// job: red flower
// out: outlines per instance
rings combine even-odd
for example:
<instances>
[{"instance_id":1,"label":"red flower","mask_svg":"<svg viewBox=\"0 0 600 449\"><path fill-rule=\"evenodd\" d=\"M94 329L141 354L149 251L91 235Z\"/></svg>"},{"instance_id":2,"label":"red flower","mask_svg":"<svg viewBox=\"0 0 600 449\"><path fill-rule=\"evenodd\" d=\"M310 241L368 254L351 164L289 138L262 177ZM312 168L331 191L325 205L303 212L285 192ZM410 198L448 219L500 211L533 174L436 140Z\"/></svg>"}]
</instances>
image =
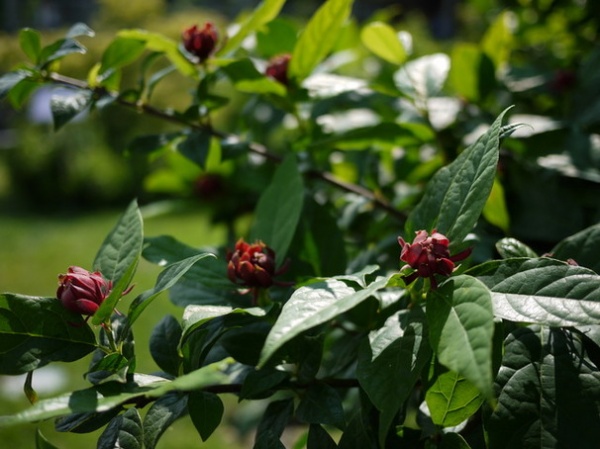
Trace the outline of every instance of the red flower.
<instances>
[{"instance_id":1,"label":"red flower","mask_svg":"<svg viewBox=\"0 0 600 449\"><path fill-rule=\"evenodd\" d=\"M198 58L202 62L206 60L211 55L215 48L218 40L218 34L214 26L211 22L206 22L204 28L200 29L195 25L187 29L182 33L182 37L184 48L190 53Z\"/></svg>"},{"instance_id":2,"label":"red flower","mask_svg":"<svg viewBox=\"0 0 600 449\"><path fill-rule=\"evenodd\" d=\"M70 266L67 274L58 275L59 285L57 292L57 296L65 308L79 314L90 316L94 314L102 303L110 293L112 286L112 282L104 279L100 272L90 272L80 267L74 266Z\"/></svg>"},{"instance_id":3,"label":"red flower","mask_svg":"<svg viewBox=\"0 0 600 449\"><path fill-rule=\"evenodd\" d=\"M449 252L449 241L447 237L434 229L430 237L427 231L423 230L418 231L412 244L407 243L399 236L398 241L402 248L400 259L405 262L416 271L405 277L406 284L409 284L419 277L429 278L433 289L437 288L437 283L434 276L436 274L447 276L451 274L455 267L455 262L463 260L469 256L472 250L471 248L463 251L455 255L451 256Z\"/></svg>"},{"instance_id":4,"label":"red flower","mask_svg":"<svg viewBox=\"0 0 600 449\"><path fill-rule=\"evenodd\" d=\"M291 56L290 54L284 54L282 55L276 56L271 59L268 64L265 74L270 77L274 79L287 87L289 81L288 76L288 67Z\"/></svg>"},{"instance_id":5,"label":"red flower","mask_svg":"<svg viewBox=\"0 0 600 449\"><path fill-rule=\"evenodd\" d=\"M233 282L239 285L249 288L254 291L255 297L259 288L267 288L273 285L289 285L289 284L276 281L274 277L285 272L287 268L287 264L285 264L277 270L275 267L275 252L261 241L257 241L251 245L240 238L235 245L235 251L227 253L228 269L228 278Z\"/></svg>"}]
</instances>

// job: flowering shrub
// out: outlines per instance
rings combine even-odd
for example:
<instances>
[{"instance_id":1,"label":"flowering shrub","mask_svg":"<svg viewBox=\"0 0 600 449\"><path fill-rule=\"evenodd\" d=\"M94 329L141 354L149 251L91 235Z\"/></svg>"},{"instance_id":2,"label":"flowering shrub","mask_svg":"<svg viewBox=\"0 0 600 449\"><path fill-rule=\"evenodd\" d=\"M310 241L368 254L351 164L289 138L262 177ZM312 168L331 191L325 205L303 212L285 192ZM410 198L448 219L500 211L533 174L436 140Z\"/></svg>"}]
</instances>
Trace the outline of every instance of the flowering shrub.
<instances>
[{"instance_id":1,"label":"flowering shrub","mask_svg":"<svg viewBox=\"0 0 600 449\"><path fill-rule=\"evenodd\" d=\"M22 29L19 42L29 61L0 78L0 94L18 108L39 85L67 86L71 94L51 99L55 128L62 128L83 110L122 107L172 123L178 130L137 138L128 149L164 161L170 180L189 181L189 190L210 201L210 210L235 236L217 248L194 248L169 236L144 236L142 212L133 199L99 249L89 272L78 267L61 276L57 297L34 297L12 293L0 294L0 374L28 374L26 389L32 407L0 419L0 427L55 419L57 431L89 432L102 428L97 447L155 448L163 432L177 419L189 417L204 441L221 425L224 409L220 394L235 393L241 402L262 401L267 404L257 418L254 448L283 447L282 436L292 421L304 431L294 448L514 448L595 447L600 436L600 276L597 196L573 194L573 179L593 190L596 186L597 85L590 82L576 98L575 114L559 122L537 118L543 131L523 129L513 115L534 103L559 112L567 97L554 98L544 89L527 90L537 79L521 78L509 12L499 14L479 45L456 44L450 54L414 55L410 37L377 20L359 26L351 17L351 0L327 0L298 33L277 18L284 1L266 0L227 33L210 25L186 29L180 42L143 30L121 30L83 81L58 71L60 59L86 50L79 40L94 35L88 26L77 23L62 40L43 46L38 31ZM87 389L38 400L30 389L35 370L50 363L74 361L91 354ZM182 310L181 317L165 316L153 331L149 348L159 371L151 374L137 372L134 333L138 319L164 291ZM185 110L160 109L151 102L153 88L166 76L177 76L196 85ZM164 267L153 288L127 298L140 258ZM121 85L122 69L139 61L140 81L135 87ZM569 221L530 218L545 201ZM598 73L598 51L593 49L579 68L583 75ZM218 120L230 101L236 118L228 129ZM539 182L530 170L549 170L565 159L573 158ZM576 135L576 150L545 150ZM580 73L564 82L561 95L579 89ZM164 173L150 173L148 185L159 185ZM170 67L148 72L160 56ZM593 10L576 23L595 22ZM357 67L380 67L365 76ZM38 448L51 444L38 438ZM587 164L574 166L580 156Z\"/></svg>"}]
</instances>

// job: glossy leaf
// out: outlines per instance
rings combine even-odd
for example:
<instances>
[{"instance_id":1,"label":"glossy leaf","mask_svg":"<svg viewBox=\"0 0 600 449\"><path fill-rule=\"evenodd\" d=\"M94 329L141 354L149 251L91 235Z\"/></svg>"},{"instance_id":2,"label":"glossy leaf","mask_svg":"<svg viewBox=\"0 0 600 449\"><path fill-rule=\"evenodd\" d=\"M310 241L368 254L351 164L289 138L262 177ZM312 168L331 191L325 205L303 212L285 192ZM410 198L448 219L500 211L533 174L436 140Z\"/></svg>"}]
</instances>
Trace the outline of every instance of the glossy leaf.
<instances>
[{"instance_id":1,"label":"glossy leaf","mask_svg":"<svg viewBox=\"0 0 600 449\"><path fill-rule=\"evenodd\" d=\"M154 360L159 367L167 373L174 375L178 375L181 362L181 358L178 352L178 344L182 334L182 328L178 321L171 315L167 315L153 328L150 340L150 352Z\"/></svg>"},{"instance_id":2,"label":"glossy leaf","mask_svg":"<svg viewBox=\"0 0 600 449\"><path fill-rule=\"evenodd\" d=\"M553 326L568 326L594 324L600 323L600 276L588 269L567 264L561 261L547 258L514 258L498 261L493 261L482 264L468 271L470 275L475 276L491 290L494 307L494 313L497 317L516 322L537 323Z\"/></svg>"},{"instance_id":3,"label":"glossy leaf","mask_svg":"<svg viewBox=\"0 0 600 449\"><path fill-rule=\"evenodd\" d=\"M93 332L80 316L65 309L57 298L25 296L7 293L0 295L0 373L12 375L25 373L41 367L51 362L58 361L70 362L77 360L94 350L96 343Z\"/></svg>"},{"instance_id":4,"label":"glossy leaf","mask_svg":"<svg viewBox=\"0 0 600 449\"><path fill-rule=\"evenodd\" d=\"M284 4L286 0L263 0L243 22L236 33L231 36L229 36L222 48L217 51L217 55L225 55L237 49L248 35L259 29L265 24L276 18Z\"/></svg>"},{"instance_id":5,"label":"glossy leaf","mask_svg":"<svg viewBox=\"0 0 600 449\"><path fill-rule=\"evenodd\" d=\"M418 58L406 64L394 74L394 80L397 88L404 94L410 97L417 102L417 105L424 106L427 99L438 95L446 81L450 68L450 58L446 55L442 53L437 53Z\"/></svg>"},{"instance_id":6,"label":"glossy leaf","mask_svg":"<svg viewBox=\"0 0 600 449\"><path fill-rule=\"evenodd\" d=\"M60 417L55 420L55 430L59 432L86 433L92 432L101 428L108 424L111 420L121 412L121 407L115 407L115 408L102 412L85 412L68 414L68 415Z\"/></svg>"},{"instance_id":7,"label":"glossy leaf","mask_svg":"<svg viewBox=\"0 0 600 449\"><path fill-rule=\"evenodd\" d=\"M280 315L268 336L263 349L259 366L263 366L276 351L286 343L303 332L333 319L339 315L352 309L367 299L377 291L385 287L387 283L387 279L381 279L370 284L367 288L357 291L340 281L333 279L328 279L300 288L294 292L290 298L284 305Z\"/></svg>"},{"instance_id":8,"label":"glossy leaf","mask_svg":"<svg viewBox=\"0 0 600 449\"><path fill-rule=\"evenodd\" d=\"M31 28L22 28L19 33L19 40L20 46L23 51L29 59L35 63L37 62L39 55L41 51L41 37L40 32Z\"/></svg>"},{"instance_id":9,"label":"glossy leaf","mask_svg":"<svg viewBox=\"0 0 600 449\"><path fill-rule=\"evenodd\" d=\"M70 54L78 53L83 54L87 52L86 48L77 41L71 38L67 38L65 39L61 39L42 48L38 60L40 65L45 68L51 63L58 60Z\"/></svg>"},{"instance_id":10,"label":"glossy leaf","mask_svg":"<svg viewBox=\"0 0 600 449\"><path fill-rule=\"evenodd\" d=\"M428 184L424 196L410 214L405 227L407 236L413 236L415 232L422 229L430 231L436 229L447 236L451 242L460 243L472 229L478 219L491 191L495 177L498 158L499 142L499 132L505 110L495 121L489 130L472 145L461 153L453 162L439 170Z\"/></svg>"},{"instance_id":11,"label":"glossy leaf","mask_svg":"<svg viewBox=\"0 0 600 449\"><path fill-rule=\"evenodd\" d=\"M250 237L251 241L260 239L275 251L277 266L281 265L285 259L286 254L295 232L301 215L304 198L304 185L295 158L291 155L279 166L269 186L263 193L256 207L254 221Z\"/></svg>"},{"instance_id":12,"label":"glossy leaf","mask_svg":"<svg viewBox=\"0 0 600 449\"><path fill-rule=\"evenodd\" d=\"M502 258L506 259L510 258L519 257L524 257L533 258L538 257L535 251L525 244L514 238L508 237L500 240L495 245L496 249Z\"/></svg>"},{"instance_id":13,"label":"glossy leaf","mask_svg":"<svg viewBox=\"0 0 600 449\"><path fill-rule=\"evenodd\" d=\"M161 397L154 402L146 414L143 422L144 432L144 436L143 440L145 449L154 449L163 433L178 419L185 415L187 411L187 396L177 392L171 392Z\"/></svg>"},{"instance_id":14,"label":"glossy leaf","mask_svg":"<svg viewBox=\"0 0 600 449\"><path fill-rule=\"evenodd\" d=\"M295 46L289 66L289 77L301 81L309 76L315 68L329 53L333 49L343 24L348 18L351 12L352 0L327 0L316 12L307 23Z\"/></svg>"},{"instance_id":15,"label":"glossy leaf","mask_svg":"<svg viewBox=\"0 0 600 449\"><path fill-rule=\"evenodd\" d=\"M427 297L427 318L429 326L430 341L440 363L469 381L487 398L492 397L492 341L494 330L494 315L491 294L487 287L477 279L466 275L460 275L448 279L438 289L430 291Z\"/></svg>"},{"instance_id":16,"label":"glossy leaf","mask_svg":"<svg viewBox=\"0 0 600 449\"><path fill-rule=\"evenodd\" d=\"M448 371L439 375L428 389L425 398L433 423L443 427L450 427L458 425L472 416L479 408L484 400L477 388L463 377L452 371Z\"/></svg>"},{"instance_id":17,"label":"glossy leaf","mask_svg":"<svg viewBox=\"0 0 600 449\"><path fill-rule=\"evenodd\" d=\"M333 388L324 384L317 384L309 388L303 394L296 410L296 417L304 422L312 424L317 424L332 425L343 431L345 426L344 411L342 407L341 399L337 391Z\"/></svg>"},{"instance_id":18,"label":"glossy leaf","mask_svg":"<svg viewBox=\"0 0 600 449\"><path fill-rule=\"evenodd\" d=\"M194 391L189 393L188 402L188 408L191 419L202 440L205 441L209 438L219 425L223 416L224 408L223 403L219 397L215 394L207 392L198 392Z\"/></svg>"},{"instance_id":19,"label":"glossy leaf","mask_svg":"<svg viewBox=\"0 0 600 449\"><path fill-rule=\"evenodd\" d=\"M577 233L559 242L550 252L553 257L562 260L574 259L577 264L591 269L598 273L600 272L600 260L598 257L600 250L600 224L596 224Z\"/></svg>"},{"instance_id":20,"label":"glossy leaf","mask_svg":"<svg viewBox=\"0 0 600 449\"><path fill-rule=\"evenodd\" d=\"M0 78L0 99L2 99L9 94L12 88L19 84L22 81L28 78L32 74L25 70L18 70L3 74Z\"/></svg>"},{"instance_id":21,"label":"glossy leaf","mask_svg":"<svg viewBox=\"0 0 600 449\"><path fill-rule=\"evenodd\" d=\"M84 89L80 90L74 90L67 94L63 93L52 95L50 102L50 106L54 123L55 132L88 108L92 101L92 91Z\"/></svg>"},{"instance_id":22,"label":"glossy leaf","mask_svg":"<svg viewBox=\"0 0 600 449\"><path fill-rule=\"evenodd\" d=\"M600 373L597 366L592 363L578 336L569 330L536 326L516 328L505 340L505 354L496 382L498 393L498 402L486 426L489 436L489 449L553 448L558 447L594 447L600 436Z\"/></svg>"},{"instance_id":23,"label":"glossy leaf","mask_svg":"<svg viewBox=\"0 0 600 449\"><path fill-rule=\"evenodd\" d=\"M363 44L373 53L390 63L400 65L406 61L408 55L395 30L389 25L383 22L378 21L367 24L362 30L360 36Z\"/></svg>"},{"instance_id":24,"label":"glossy leaf","mask_svg":"<svg viewBox=\"0 0 600 449\"><path fill-rule=\"evenodd\" d=\"M116 448L129 449L142 449L143 445L143 434L142 421L137 408L131 407L124 413L113 419L108 425L98 439L97 449L112 449Z\"/></svg>"}]
</instances>

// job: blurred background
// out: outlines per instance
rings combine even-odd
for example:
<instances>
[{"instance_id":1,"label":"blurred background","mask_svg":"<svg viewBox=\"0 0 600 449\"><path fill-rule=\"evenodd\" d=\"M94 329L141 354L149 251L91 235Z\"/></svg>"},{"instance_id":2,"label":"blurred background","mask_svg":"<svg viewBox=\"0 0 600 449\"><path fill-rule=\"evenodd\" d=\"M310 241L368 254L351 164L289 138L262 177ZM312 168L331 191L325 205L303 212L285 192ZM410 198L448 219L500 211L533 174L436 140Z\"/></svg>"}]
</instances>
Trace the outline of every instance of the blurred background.
<instances>
[{"instance_id":1,"label":"blurred background","mask_svg":"<svg viewBox=\"0 0 600 449\"><path fill-rule=\"evenodd\" d=\"M16 109L6 101L0 102L0 290L32 295L54 296L58 275L74 264L89 268L102 241L132 198L138 198L144 214L146 236L168 234L194 247L221 243L232 234L227 220L212 220L211 192L220 188L219 180L182 159L156 161L127 150L135 137L169 131L173 125L114 106L83 115L55 133L49 107L50 89L38 89L29 101ZM599 220L600 170L600 58L598 33L600 2L592 0L357 0L353 9L357 26L376 17L412 34L415 57L441 51L449 53L456 42L479 43L487 29L504 12L510 10L515 42L511 60L515 83L494 86L493 95L473 101L474 107L494 111L497 103L517 104L516 112L544 118L537 130L514 144L513 153L522 156L530 154L535 168L522 164L511 169L515 176L508 180L516 191L527 190L535 205L520 195L510 202L513 232L533 241L540 229L545 229L547 240L556 240ZM237 0L203 1L179 0L0 0L0 74L13 69L24 57L18 44L18 30L26 26L41 30L44 44L60 38L73 23L84 22L96 32L95 38L81 38L89 53L66 57L60 71L82 80L120 28L142 28L178 39L185 27L210 20L220 28L257 5L259 1ZM246 447L249 437L243 432L251 427L254 411L235 406L236 398L229 398L226 418L231 425L223 428L205 444L201 444L189 422L178 423L161 441L158 447ZM87 369L86 360L68 366L52 365L34 376L34 385L43 396L85 384L82 375ZM164 296L154 303L152 312L144 314L135 328L139 371L148 372L155 370L146 346L151 329L165 314L182 315ZM178 77L166 77L156 88L152 102L157 106L187 106L192 85L184 85ZM0 415L26 408L22 378L0 377ZM314 0L289 0L281 16L286 25L298 29L322 2ZM2 448L34 448L34 425L0 430ZM94 447L98 432L85 436L49 432L45 433L59 447ZM239 107L243 100L233 98L215 119L219 128L229 130L243 112ZM160 269L148 263L141 263L135 289L140 292L152 286ZM360 65L347 69L359 75L389 70L371 55L361 56ZM467 130L459 125L439 133L451 144ZM544 166L537 160L550 154L569 157L551 160ZM253 179L237 189L253 196ZM135 75L125 70L124 83ZM556 211L556 200L567 208ZM572 142L572 148L565 152L566 141ZM44 423L43 429L52 429L52 423ZM565 197L556 199L555 190ZM539 175L533 183L532 173Z\"/></svg>"}]
</instances>

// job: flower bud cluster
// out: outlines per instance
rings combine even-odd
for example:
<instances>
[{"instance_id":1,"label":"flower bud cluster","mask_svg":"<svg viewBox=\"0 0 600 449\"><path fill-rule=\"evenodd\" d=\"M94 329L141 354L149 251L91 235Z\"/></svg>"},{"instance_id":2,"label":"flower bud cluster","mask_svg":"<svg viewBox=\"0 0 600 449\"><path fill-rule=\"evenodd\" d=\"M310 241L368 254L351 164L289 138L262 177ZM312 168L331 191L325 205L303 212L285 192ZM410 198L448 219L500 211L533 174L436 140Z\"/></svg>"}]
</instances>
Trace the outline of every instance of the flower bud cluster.
<instances>
[{"instance_id":1,"label":"flower bud cluster","mask_svg":"<svg viewBox=\"0 0 600 449\"><path fill-rule=\"evenodd\" d=\"M206 22L203 28L201 29L196 25L186 29L182 35L183 46L189 53L197 57L200 62L204 62L213 52L218 41L218 34L214 25L210 22Z\"/></svg>"}]
</instances>

